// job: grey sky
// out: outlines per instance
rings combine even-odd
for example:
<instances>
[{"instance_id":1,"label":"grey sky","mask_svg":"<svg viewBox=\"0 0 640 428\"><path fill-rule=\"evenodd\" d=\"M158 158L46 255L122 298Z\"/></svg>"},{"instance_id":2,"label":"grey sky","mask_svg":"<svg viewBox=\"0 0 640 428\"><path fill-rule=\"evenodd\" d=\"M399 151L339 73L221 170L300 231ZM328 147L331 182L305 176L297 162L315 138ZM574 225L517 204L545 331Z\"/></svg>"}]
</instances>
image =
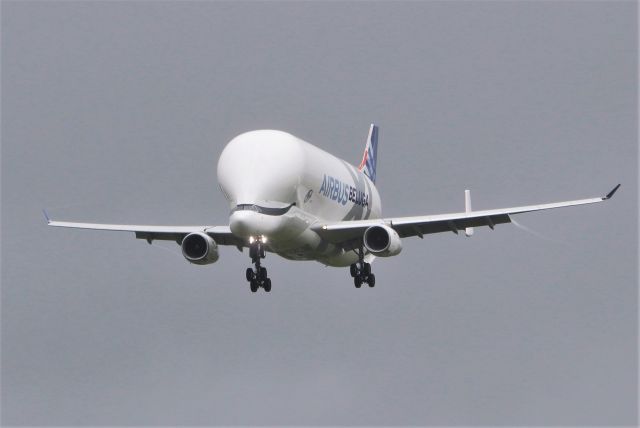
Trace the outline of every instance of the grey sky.
<instances>
[{"instance_id":1,"label":"grey sky","mask_svg":"<svg viewBox=\"0 0 640 428\"><path fill-rule=\"evenodd\" d=\"M637 58L637 6L635 2L285 2L2 2L2 425L22 425L413 424L424 425L635 425L637 421ZM39 213L46 206L55 218L83 221L164 224L226 224L228 211L215 179L216 160L227 141L241 132L262 128L283 129L356 164L371 120L381 125L378 179L385 215L412 215L463 210L463 189L470 188L475 209L599 196L621 181L621 190L610 203L515 217L518 222L554 240L542 239L511 225L477 231L472 240L448 234L405 240L402 256L374 262L377 288L355 290L347 270L286 261L272 255L265 260L274 282L272 294L251 294L243 276L249 255L225 247L217 264L205 267L188 265L175 244L148 245L129 234L49 229Z\"/></svg>"}]
</instances>

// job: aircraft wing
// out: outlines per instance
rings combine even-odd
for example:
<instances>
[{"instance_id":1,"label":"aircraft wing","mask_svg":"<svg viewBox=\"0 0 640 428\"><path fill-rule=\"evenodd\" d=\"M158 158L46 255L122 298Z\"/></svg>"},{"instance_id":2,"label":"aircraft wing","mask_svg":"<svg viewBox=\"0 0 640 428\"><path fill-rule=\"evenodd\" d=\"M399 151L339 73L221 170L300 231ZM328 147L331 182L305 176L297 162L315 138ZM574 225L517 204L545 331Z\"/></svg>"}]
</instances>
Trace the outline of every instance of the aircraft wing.
<instances>
[{"instance_id":1,"label":"aircraft wing","mask_svg":"<svg viewBox=\"0 0 640 428\"><path fill-rule=\"evenodd\" d=\"M593 198L553 203L506 208L435 215L374 219L325 223L314 226L314 230L325 239L334 243L338 243L361 238L368 227L375 225L386 225L392 227L401 238L415 236L421 237L426 234L445 232L452 232L457 234L461 230L471 227L487 226L492 229L498 224L511 223L511 215L557 208L598 203L610 199L621 185L619 184L605 196Z\"/></svg>"},{"instance_id":2,"label":"aircraft wing","mask_svg":"<svg viewBox=\"0 0 640 428\"><path fill-rule=\"evenodd\" d=\"M134 232L136 238L146 240L150 243L154 240L170 240L178 242L180 244L185 235L194 232L204 232L214 239L218 245L233 245L241 248L246 245L245 241L232 234L228 226L169 226L135 225L105 224L72 222L51 220L45 211L43 211L46 219L49 226L70 228L128 232Z\"/></svg>"}]
</instances>

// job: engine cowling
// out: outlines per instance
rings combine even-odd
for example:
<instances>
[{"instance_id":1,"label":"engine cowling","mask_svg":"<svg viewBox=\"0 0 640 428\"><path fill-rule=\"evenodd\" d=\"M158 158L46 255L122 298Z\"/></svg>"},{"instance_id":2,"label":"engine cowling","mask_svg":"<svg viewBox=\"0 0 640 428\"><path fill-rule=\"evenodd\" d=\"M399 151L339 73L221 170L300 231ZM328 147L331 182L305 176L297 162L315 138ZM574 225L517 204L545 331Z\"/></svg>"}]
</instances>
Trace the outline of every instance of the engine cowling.
<instances>
[{"instance_id":1,"label":"engine cowling","mask_svg":"<svg viewBox=\"0 0 640 428\"><path fill-rule=\"evenodd\" d=\"M364 234L363 241L365 247L368 251L376 256L385 257L395 256L401 252L402 248L401 239L395 230L388 226L384 225L377 225L367 228Z\"/></svg>"},{"instance_id":2,"label":"engine cowling","mask_svg":"<svg viewBox=\"0 0 640 428\"><path fill-rule=\"evenodd\" d=\"M195 232L189 234L183 238L181 246L183 256L192 263L200 265L215 263L219 259L218 247L215 241L208 234L201 232Z\"/></svg>"}]
</instances>

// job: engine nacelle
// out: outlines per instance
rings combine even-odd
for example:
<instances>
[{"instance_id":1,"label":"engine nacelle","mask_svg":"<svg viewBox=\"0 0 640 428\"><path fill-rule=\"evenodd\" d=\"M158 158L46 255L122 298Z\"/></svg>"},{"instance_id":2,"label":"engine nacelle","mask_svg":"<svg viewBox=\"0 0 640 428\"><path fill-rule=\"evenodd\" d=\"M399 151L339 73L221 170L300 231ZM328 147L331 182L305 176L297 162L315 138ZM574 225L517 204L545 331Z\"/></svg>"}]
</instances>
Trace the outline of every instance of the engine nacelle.
<instances>
[{"instance_id":1,"label":"engine nacelle","mask_svg":"<svg viewBox=\"0 0 640 428\"><path fill-rule=\"evenodd\" d=\"M219 259L218 247L215 241L208 235L202 232L195 232L189 234L183 238L181 246L183 256L192 263L200 265L210 264L215 262Z\"/></svg>"},{"instance_id":2,"label":"engine nacelle","mask_svg":"<svg viewBox=\"0 0 640 428\"><path fill-rule=\"evenodd\" d=\"M402 249L401 239L395 230L388 226L384 225L376 225L368 228L364 233L363 242L366 249L375 256L386 257L394 256L400 253Z\"/></svg>"}]
</instances>

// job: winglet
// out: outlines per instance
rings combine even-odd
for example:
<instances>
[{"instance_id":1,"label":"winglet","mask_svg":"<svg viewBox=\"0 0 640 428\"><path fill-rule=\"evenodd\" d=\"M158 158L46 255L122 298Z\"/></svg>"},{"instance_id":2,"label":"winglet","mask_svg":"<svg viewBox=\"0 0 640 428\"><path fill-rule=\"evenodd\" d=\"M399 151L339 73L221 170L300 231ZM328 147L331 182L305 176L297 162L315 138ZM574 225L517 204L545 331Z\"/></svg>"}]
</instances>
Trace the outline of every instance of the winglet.
<instances>
[{"instance_id":1,"label":"winglet","mask_svg":"<svg viewBox=\"0 0 640 428\"><path fill-rule=\"evenodd\" d=\"M47 224L50 224L51 220L48 215L45 209L42 209L42 211L47 222Z\"/></svg>"},{"instance_id":2,"label":"winglet","mask_svg":"<svg viewBox=\"0 0 640 428\"><path fill-rule=\"evenodd\" d=\"M607 200L613 197L613 196L616 192L620 186L622 184L619 184L613 188L606 196L601 199L606 200Z\"/></svg>"}]
</instances>

